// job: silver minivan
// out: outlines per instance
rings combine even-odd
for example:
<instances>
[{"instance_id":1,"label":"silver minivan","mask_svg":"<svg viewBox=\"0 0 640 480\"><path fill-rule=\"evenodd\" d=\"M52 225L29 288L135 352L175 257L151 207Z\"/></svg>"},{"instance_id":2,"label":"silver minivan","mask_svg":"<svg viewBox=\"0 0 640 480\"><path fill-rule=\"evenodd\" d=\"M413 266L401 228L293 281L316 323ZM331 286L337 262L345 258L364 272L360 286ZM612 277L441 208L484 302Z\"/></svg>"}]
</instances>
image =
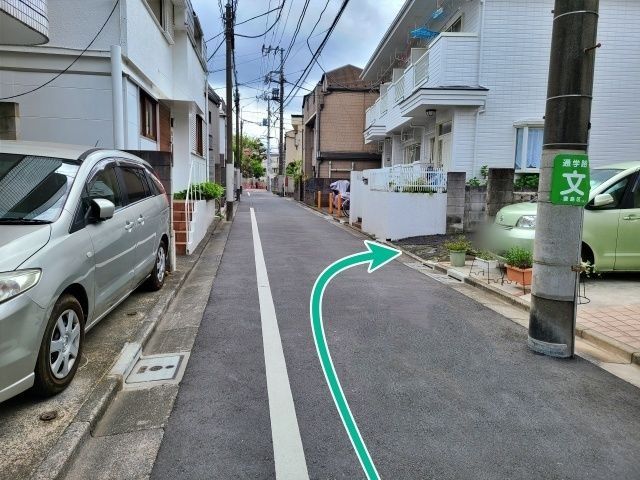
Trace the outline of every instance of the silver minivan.
<instances>
[{"instance_id":1,"label":"silver minivan","mask_svg":"<svg viewBox=\"0 0 640 480\"><path fill-rule=\"evenodd\" d=\"M165 190L149 164L137 157L121 151L28 142L0 141L0 402L32 387L39 394L45 396L56 394L66 388L75 375L82 354L84 334L144 282L151 289L160 290L165 279L169 241L169 204Z\"/></svg>"}]
</instances>

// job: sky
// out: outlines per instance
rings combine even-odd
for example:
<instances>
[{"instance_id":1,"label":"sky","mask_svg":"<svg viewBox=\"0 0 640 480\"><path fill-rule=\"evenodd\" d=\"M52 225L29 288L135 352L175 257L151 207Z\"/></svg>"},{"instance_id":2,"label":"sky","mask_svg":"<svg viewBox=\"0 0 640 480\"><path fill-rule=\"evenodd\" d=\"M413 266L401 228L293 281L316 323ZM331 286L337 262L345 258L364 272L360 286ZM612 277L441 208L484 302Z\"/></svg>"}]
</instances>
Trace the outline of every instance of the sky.
<instances>
[{"instance_id":1,"label":"sky","mask_svg":"<svg viewBox=\"0 0 640 480\"><path fill-rule=\"evenodd\" d=\"M266 36L252 39L236 37L236 58L239 84L247 84L240 87L242 117L245 121L243 131L250 135L260 137L266 143L266 128L249 122L261 123L262 119L266 118L267 102L255 98L269 87L262 82L266 73L279 67L273 54L267 57L261 55L262 45L280 46L287 50L291 42L304 5L305 0L285 0L284 8L279 22ZM363 68L405 0L351 0L347 6L319 58L320 65L327 71L349 63ZM319 22L308 41L314 51L321 42L340 7L342 0L310 0L298 34L285 64L285 80L295 83L312 56L307 44L307 40L319 18ZM208 56L220 45L218 50L209 62L209 81L221 98L225 97L225 46L220 44L224 35L220 35L208 42ZM192 0L193 6L200 20L207 40L223 31L219 4L213 0ZM237 0L237 25L247 19L277 7L281 0ZM237 26L236 33L247 35L259 35L275 22L278 11ZM301 114L302 96L309 91L301 89L285 110L285 130L290 129L290 114ZM320 79L323 72L319 65L315 65L303 86L311 90ZM277 149L277 134L272 128L272 149ZM293 86L285 84L285 98ZM273 83L271 88L276 88L278 83ZM326 11L320 16L326 4Z\"/></svg>"}]
</instances>

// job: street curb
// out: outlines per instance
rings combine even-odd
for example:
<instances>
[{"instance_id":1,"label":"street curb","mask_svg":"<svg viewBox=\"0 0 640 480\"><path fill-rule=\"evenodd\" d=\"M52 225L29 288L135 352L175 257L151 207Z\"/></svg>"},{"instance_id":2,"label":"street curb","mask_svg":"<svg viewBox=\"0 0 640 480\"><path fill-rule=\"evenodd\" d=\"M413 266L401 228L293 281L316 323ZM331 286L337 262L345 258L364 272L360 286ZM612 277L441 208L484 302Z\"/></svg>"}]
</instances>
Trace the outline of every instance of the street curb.
<instances>
[{"instance_id":1,"label":"street curb","mask_svg":"<svg viewBox=\"0 0 640 480\"><path fill-rule=\"evenodd\" d=\"M303 207L315 213L337 222L363 235L373 239L377 242L390 246L399 250L405 255L428 267L462 281L466 284L487 292L526 312L530 312L530 304L524 300L504 292L497 288L478 279L463 274L453 276L449 270L436 262L426 260L393 243L378 239L352 226L349 222L338 219L302 202L296 201ZM632 364L640 365L640 351L613 338L576 323L575 331L577 336L611 353L622 357Z\"/></svg>"},{"instance_id":2,"label":"street curb","mask_svg":"<svg viewBox=\"0 0 640 480\"><path fill-rule=\"evenodd\" d=\"M45 459L31 477L32 480L54 480L65 477L71 463L69 460L70 456L77 450L80 444L86 442L90 434L90 426L89 422L73 422L67 427Z\"/></svg>"},{"instance_id":3,"label":"street curb","mask_svg":"<svg viewBox=\"0 0 640 480\"><path fill-rule=\"evenodd\" d=\"M192 256L195 257L188 265L184 273L175 286L168 295L161 296L139 327L131 342L125 343L113 366L109 371L95 386L73 420L58 439L31 476L31 480L63 480L72 462L72 457L86 441L122 387L124 380L140 356L143 348L155 330L156 326L175 298L199 261L206 247L212 239L213 234L223 222L219 220L215 220L207 233L205 242L201 242Z\"/></svg>"},{"instance_id":4,"label":"street curb","mask_svg":"<svg viewBox=\"0 0 640 480\"><path fill-rule=\"evenodd\" d=\"M590 341L590 342L611 353L621 356L630 363L633 363L634 354L638 353L635 349L617 340L611 338L601 333L591 329L583 329L579 336L585 340Z\"/></svg>"}]
</instances>

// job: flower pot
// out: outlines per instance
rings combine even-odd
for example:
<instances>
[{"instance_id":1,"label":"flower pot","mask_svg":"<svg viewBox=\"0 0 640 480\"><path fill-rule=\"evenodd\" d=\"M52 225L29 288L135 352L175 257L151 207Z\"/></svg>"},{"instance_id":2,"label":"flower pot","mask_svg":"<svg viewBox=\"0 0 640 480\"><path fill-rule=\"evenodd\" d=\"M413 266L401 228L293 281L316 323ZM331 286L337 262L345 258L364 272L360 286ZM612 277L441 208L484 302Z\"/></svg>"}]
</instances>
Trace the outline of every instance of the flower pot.
<instances>
[{"instance_id":1,"label":"flower pot","mask_svg":"<svg viewBox=\"0 0 640 480\"><path fill-rule=\"evenodd\" d=\"M466 251L449 251L450 260L451 266L458 267L465 267Z\"/></svg>"},{"instance_id":2,"label":"flower pot","mask_svg":"<svg viewBox=\"0 0 640 480\"><path fill-rule=\"evenodd\" d=\"M497 268L497 264L498 264L497 260L488 260L477 257L475 257L476 264L481 268L484 270L492 270Z\"/></svg>"},{"instance_id":3,"label":"flower pot","mask_svg":"<svg viewBox=\"0 0 640 480\"><path fill-rule=\"evenodd\" d=\"M528 286L531 285L532 279L532 268L523 269L513 266L507 264L506 269L507 279L511 281L516 282L524 286Z\"/></svg>"}]
</instances>

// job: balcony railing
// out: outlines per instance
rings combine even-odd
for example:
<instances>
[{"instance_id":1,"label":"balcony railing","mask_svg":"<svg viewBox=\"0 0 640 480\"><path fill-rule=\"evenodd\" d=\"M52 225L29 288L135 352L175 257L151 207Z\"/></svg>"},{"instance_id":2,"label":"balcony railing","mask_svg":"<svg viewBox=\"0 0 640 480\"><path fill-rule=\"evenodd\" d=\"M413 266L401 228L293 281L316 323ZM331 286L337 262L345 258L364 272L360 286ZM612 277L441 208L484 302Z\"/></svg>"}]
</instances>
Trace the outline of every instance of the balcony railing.
<instances>
[{"instance_id":1,"label":"balcony railing","mask_svg":"<svg viewBox=\"0 0 640 480\"><path fill-rule=\"evenodd\" d=\"M394 84L394 89L395 93L394 96L396 103L399 102L403 100L405 95L405 75L402 75Z\"/></svg>"},{"instance_id":2,"label":"balcony railing","mask_svg":"<svg viewBox=\"0 0 640 480\"><path fill-rule=\"evenodd\" d=\"M432 41L426 52L412 64L408 65L401 77L388 86L387 90L376 102L378 109L375 117L368 117L372 120L380 121L387 112L392 111L388 119L394 119L400 115L393 110L398 104L410 96L417 90L424 87L445 87L451 85L466 85L473 86L477 84L478 64L478 36L470 33L442 33ZM367 121L366 128L374 124Z\"/></svg>"},{"instance_id":3,"label":"balcony railing","mask_svg":"<svg viewBox=\"0 0 640 480\"><path fill-rule=\"evenodd\" d=\"M428 80L428 75L429 57L428 53L426 53L420 57L413 67L413 80L414 78L413 87L415 88L419 86Z\"/></svg>"},{"instance_id":4,"label":"balcony railing","mask_svg":"<svg viewBox=\"0 0 640 480\"><path fill-rule=\"evenodd\" d=\"M447 181L447 174L445 170L441 169L434 169L432 166L417 162L412 164L397 165L379 169L367 170L365 176L368 176L368 183L370 190L390 192L409 193L442 193L446 191Z\"/></svg>"}]
</instances>

